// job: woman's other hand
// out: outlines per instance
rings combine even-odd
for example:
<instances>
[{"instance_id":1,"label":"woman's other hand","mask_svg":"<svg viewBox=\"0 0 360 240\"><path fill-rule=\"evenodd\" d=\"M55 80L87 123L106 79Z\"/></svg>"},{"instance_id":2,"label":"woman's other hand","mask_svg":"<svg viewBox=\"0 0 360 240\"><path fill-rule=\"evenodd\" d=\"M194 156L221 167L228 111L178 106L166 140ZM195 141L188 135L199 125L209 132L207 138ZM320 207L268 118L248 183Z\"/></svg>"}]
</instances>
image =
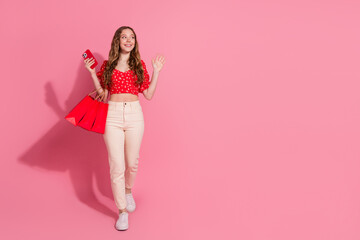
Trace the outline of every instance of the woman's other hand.
<instances>
[{"instance_id":1,"label":"woman's other hand","mask_svg":"<svg viewBox=\"0 0 360 240\"><path fill-rule=\"evenodd\" d=\"M95 63L95 59L93 58L87 58L89 59L85 59L84 61L86 69L92 74L97 72L96 71L94 67L93 69L89 67L91 66Z\"/></svg>"},{"instance_id":2,"label":"woman's other hand","mask_svg":"<svg viewBox=\"0 0 360 240\"><path fill-rule=\"evenodd\" d=\"M165 62L165 60L164 56L157 55L155 59L152 59L152 63L154 72L160 72L160 71L162 68Z\"/></svg>"}]
</instances>

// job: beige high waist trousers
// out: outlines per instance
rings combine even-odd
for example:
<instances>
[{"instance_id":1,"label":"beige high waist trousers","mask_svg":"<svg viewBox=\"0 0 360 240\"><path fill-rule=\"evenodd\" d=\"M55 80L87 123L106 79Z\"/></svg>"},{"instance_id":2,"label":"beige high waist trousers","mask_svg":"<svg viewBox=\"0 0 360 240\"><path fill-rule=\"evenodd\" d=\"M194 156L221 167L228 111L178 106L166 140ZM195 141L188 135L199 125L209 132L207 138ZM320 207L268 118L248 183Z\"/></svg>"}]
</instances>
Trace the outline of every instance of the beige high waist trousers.
<instances>
[{"instance_id":1,"label":"beige high waist trousers","mask_svg":"<svg viewBox=\"0 0 360 240\"><path fill-rule=\"evenodd\" d=\"M134 184L138 168L140 148L144 131L144 120L142 108L138 99L137 101L125 102L120 102L108 101L108 111L105 128L105 131L103 135L107 150L110 172L111 186L116 206L120 209L124 209L127 205L125 195L125 188L132 188Z\"/></svg>"}]
</instances>

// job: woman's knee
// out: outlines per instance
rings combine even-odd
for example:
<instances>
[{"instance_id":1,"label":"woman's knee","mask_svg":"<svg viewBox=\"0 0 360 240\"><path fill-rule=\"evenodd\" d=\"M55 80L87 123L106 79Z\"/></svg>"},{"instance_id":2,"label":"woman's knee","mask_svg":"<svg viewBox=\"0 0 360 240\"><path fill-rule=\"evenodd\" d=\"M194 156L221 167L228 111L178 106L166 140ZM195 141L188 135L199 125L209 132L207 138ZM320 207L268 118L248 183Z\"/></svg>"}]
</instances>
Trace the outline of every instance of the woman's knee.
<instances>
[{"instance_id":1,"label":"woman's knee","mask_svg":"<svg viewBox=\"0 0 360 240\"><path fill-rule=\"evenodd\" d=\"M127 167L129 170L135 172L133 171L137 171L138 167L138 157L134 157L133 160L128 161L128 163Z\"/></svg>"}]
</instances>

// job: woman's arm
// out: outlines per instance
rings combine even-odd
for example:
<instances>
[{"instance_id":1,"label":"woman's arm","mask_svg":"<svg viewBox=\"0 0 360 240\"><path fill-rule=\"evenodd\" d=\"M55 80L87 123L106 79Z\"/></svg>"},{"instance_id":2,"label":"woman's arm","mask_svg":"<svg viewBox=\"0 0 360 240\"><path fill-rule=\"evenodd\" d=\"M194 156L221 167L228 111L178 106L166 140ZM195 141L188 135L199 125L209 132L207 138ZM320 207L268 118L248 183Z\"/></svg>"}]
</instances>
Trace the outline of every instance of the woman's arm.
<instances>
[{"instance_id":1,"label":"woman's arm","mask_svg":"<svg viewBox=\"0 0 360 240\"><path fill-rule=\"evenodd\" d=\"M154 60L152 60L153 71L150 83L147 82L147 86L142 92L144 96L147 100L151 100L153 98L156 88L159 75L160 71L162 68L165 62L165 58L162 56L158 55ZM145 73L146 79L149 80L149 77L148 72L147 72L145 63L143 61L143 65Z\"/></svg>"},{"instance_id":2,"label":"woman's arm","mask_svg":"<svg viewBox=\"0 0 360 240\"><path fill-rule=\"evenodd\" d=\"M107 99L108 94L108 90L103 86L103 82L100 83L102 75L104 71L105 67L107 61L105 59L101 67L99 72L97 73L95 68L91 68L90 66L96 61L92 58L90 59L88 59L84 60L85 64L85 66L88 70L90 73L93 80L94 85L96 90L97 90L97 94L102 95L104 95L104 100ZM105 90L105 94L104 92Z\"/></svg>"},{"instance_id":3,"label":"woman's arm","mask_svg":"<svg viewBox=\"0 0 360 240\"><path fill-rule=\"evenodd\" d=\"M105 95L104 99L107 99L108 94L108 90L103 88L100 83L99 80L99 79L95 71L93 72L91 72L91 77L92 77L95 88L96 90L97 88L97 92L99 95L104 94L104 90L105 91Z\"/></svg>"},{"instance_id":4,"label":"woman's arm","mask_svg":"<svg viewBox=\"0 0 360 240\"><path fill-rule=\"evenodd\" d=\"M147 100L151 100L154 95L156 88L157 83L159 74L159 71L153 71L151 79L151 81L148 88L143 91L144 98L145 97Z\"/></svg>"}]
</instances>

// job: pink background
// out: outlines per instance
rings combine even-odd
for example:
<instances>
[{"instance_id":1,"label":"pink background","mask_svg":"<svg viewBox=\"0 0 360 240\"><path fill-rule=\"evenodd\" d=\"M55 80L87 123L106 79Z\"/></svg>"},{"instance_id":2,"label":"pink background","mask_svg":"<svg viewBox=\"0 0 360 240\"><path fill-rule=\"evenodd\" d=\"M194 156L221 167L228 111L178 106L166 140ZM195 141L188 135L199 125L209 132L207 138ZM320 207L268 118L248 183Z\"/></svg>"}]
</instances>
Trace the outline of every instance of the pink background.
<instances>
[{"instance_id":1,"label":"pink background","mask_svg":"<svg viewBox=\"0 0 360 240\"><path fill-rule=\"evenodd\" d=\"M360 240L359 176L360 162L360 104L359 83L360 4L357 0L225 1L41 1L30 1L4 1L0 4L2 88L1 161L0 238L5 239L200 239L293 240L337 239ZM64 116L94 87L80 55L89 47L99 61L107 58L114 31L123 24L133 27L137 34L141 56L152 74L151 59L162 53L167 59L160 76L154 98L150 102L140 95L145 118L145 131L140 156L139 171L133 191L138 209L129 215L129 231L117 232L113 226L118 216L112 196L106 148L102 136L73 126L64 120Z\"/></svg>"}]
</instances>

